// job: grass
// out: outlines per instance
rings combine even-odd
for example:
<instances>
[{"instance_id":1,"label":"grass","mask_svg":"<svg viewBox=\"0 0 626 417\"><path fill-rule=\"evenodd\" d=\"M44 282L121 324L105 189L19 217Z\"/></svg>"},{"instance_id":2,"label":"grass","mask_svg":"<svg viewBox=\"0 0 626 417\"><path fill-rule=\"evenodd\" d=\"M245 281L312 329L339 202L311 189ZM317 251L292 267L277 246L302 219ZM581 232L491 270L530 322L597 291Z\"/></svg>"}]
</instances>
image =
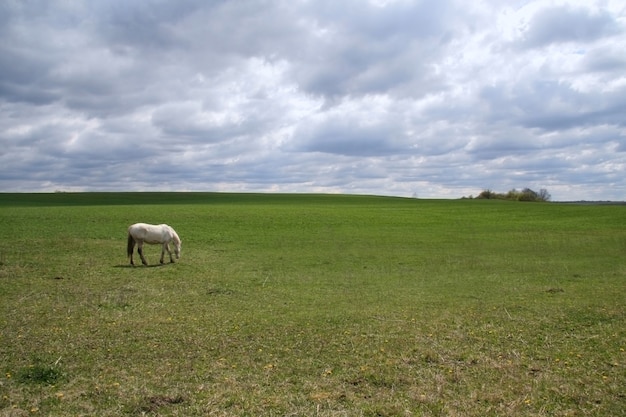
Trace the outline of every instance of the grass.
<instances>
[{"instance_id":1,"label":"grass","mask_svg":"<svg viewBox=\"0 0 626 417\"><path fill-rule=\"evenodd\" d=\"M444 201L355 196L180 193L0 194L0 416L41 415L302 416L621 416L626 409L623 386L626 367L626 280L626 213L623 206L536 204L472 200ZM184 240L180 262L157 267L160 250L155 245L145 248L150 267L128 267L125 252L126 226L137 221L170 223Z\"/></svg>"}]
</instances>

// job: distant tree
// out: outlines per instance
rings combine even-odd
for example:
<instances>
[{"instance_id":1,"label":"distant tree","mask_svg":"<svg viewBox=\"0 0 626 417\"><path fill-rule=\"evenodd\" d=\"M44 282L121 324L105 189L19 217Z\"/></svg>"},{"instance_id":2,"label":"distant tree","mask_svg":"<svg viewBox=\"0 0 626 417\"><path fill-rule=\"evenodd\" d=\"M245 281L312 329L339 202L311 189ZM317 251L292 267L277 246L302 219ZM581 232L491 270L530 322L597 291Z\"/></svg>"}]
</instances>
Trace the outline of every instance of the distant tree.
<instances>
[{"instance_id":1,"label":"distant tree","mask_svg":"<svg viewBox=\"0 0 626 417\"><path fill-rule=\"evenodd\" d=\"M541 188L538 195L539 199L539 201L546 202L550 201L551 200L551 196L549 192L545 189Z\"/></svg>"},{"instance_id":2,"label":"distant tree","mask_svg":"<svg viewBox=\"0 0 626 417\"><path fill-rule=\"evenodd\" d=\"M512 189L508 191L504 198L508 200L517 201L519 201L520 200L521 192L515 189Z\"/></svg>"},{"instance_id":3,"label":"distant tree","mask_svg":"<svg viewBox=\"0 0 626 417\"><path fill-rule=\"evenodd\" d=\"M480 199L492 199L496 198L497 194L491 191L492 190L486 189L488 190L484 190L475 198Z\"/></svg>"},{"instance_id":4,"label":"distant tree","mask_svg":"<svg viewBox=\"0 0 626 417\"><path fill-rule=\"evenodd\" d=\"M529 188L524 188L518 196L518 201L529 201L531 202L538 201L538 195L536 192Z\"/></svg>"}]
</instances>

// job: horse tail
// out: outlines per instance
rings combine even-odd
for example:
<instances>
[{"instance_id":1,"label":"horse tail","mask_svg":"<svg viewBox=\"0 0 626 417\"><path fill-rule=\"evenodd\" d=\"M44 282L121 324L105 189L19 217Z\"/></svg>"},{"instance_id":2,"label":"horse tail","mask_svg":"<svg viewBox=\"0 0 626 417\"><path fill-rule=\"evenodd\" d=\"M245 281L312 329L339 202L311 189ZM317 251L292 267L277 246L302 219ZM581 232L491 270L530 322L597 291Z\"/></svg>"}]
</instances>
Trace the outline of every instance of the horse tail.
<instances>
[{"instance_id":1,"label":"horse tail","mask_svg":"<svg viewBox=\"0 0 626 417\"><path fill-rule=\"evenodd\" d=\"M127 255L129 258L132 254L134 249L135 241L129 230L128 236L127 247Z\"/></svg>"}]
</instances>

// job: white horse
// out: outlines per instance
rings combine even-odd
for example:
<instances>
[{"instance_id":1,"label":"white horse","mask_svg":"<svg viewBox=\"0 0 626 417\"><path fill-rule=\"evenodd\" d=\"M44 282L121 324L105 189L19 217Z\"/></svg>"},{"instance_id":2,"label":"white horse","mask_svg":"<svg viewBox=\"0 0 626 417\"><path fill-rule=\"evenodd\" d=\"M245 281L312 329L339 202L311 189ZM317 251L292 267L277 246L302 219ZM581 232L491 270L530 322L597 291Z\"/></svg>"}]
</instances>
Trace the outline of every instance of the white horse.
<instances>
[{"instance_id":1,"label":"white horse","mask_svg":"<svg viewBox=\"0 0 626 417\"><path fill-rule=\"evenodd\" d=\"M162 251L160 261L162 265L164 262L164 256L166 249L169 255L171 264L175 262L169 247L169 243L173 241L174 245L174 252L178 260L180 258L181 246L181 240L175 230L166 224L154 225L142 223L138 223L131 225L128 229L128 238L127 253L130 258L130 264L134 266L133 255L135 244L137 244L137 251L141 258L142 264L148 265L143 253L143 243L154 244L162 244Z\"/></svg>"}]
</instances>

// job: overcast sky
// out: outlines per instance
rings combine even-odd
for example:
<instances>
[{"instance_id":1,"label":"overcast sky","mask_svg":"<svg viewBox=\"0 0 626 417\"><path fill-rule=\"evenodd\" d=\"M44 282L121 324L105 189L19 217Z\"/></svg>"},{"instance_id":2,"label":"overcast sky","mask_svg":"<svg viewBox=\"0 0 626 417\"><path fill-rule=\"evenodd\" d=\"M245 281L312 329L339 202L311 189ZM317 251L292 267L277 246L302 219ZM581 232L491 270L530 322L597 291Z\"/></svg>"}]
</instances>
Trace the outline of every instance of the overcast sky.
<instances>
[{"instance_id":1,"label":"overcast sky","mask_svg":"<svg viewBox=\"0 0 626 417\"><path fill-rule=\"evenodd\" d=\"M235 191L348 193L447 198L476 195L487 188L502 193L514 188L548 189L554 200L626 200L626 3L622 0L542 1L276 0L154 0L2 0L0 6L0 191Z\"/></svg>"}]
</instances>

